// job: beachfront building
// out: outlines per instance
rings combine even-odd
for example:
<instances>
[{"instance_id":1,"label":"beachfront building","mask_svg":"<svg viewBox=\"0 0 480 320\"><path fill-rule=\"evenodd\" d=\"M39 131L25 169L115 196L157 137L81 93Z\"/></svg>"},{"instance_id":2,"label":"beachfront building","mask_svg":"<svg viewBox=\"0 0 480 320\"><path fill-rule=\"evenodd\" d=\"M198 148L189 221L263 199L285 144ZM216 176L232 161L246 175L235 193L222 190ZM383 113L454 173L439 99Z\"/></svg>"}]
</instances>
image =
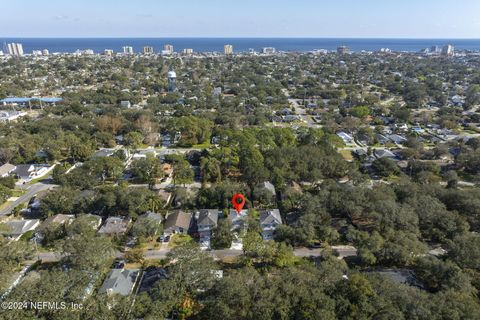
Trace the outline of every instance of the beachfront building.
<instances>
[{"instance_id":1,"label":"beachfront building","mask_svg":"<svg viewBox=\"0 0 480 320\"><path fill-rule=\"evenodd\" d=\"M227 45L224 45L224 54L227 55L232 55L233 53L233 46L229 44L225 44Z\"/></svg>"}]
</instances>

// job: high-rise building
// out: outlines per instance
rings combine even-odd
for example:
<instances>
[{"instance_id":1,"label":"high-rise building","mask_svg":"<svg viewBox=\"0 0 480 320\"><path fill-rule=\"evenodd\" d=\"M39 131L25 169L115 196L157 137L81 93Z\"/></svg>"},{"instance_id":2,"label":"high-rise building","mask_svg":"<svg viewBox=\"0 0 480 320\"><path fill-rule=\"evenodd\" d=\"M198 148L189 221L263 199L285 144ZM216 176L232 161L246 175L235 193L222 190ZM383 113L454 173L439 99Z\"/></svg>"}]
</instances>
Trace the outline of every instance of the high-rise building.
<instances>
[{"instance_id":1,"label":"high-rise building","mask_svg":"<svg viewBox=\"0 0 480 320\"><path fill-rule=\"evenodd\" d=\"M109 56L113 56L114 53L112 49L105 49L104 51L104 55Z\"/></svg>"},{"instance_id":2,"label":"high-rise building","mask_svg":"<svg viewBox=\"0 0 480 320\"><path fill-rule=\"evenodd\" d=\"M153 54L154 52L153 47L149 46L145 46L144 48L143 46L143 54Z\"/></svg>"},{"instance_id":3,"label":"high-rise building","mask_svg":"<svg viewBox=\"0 0 480 320\"><path fill-rule=\"evenodd\" d=\"M337 49L337 53L340 54L348 54L350 51L349 47L345 46L339 46Z\"/></svg>"},{"instance_id":4,"label":"high-rise building","mask_svg":"<svg viewBox=\"0 0 480 320\"><path fill-rule=\"evenodd\" d=\"M431 52L429 53L438 53L440 51L438 46L436 45L435 45L431 47L429 51Z\"/></svg>"},{"instance_id":5,"label":"high-rise building","mask_svg":"<svg viewBox=\"0 0 480 320\"><path fill-rule=\"evenodd\" d=\"M225 45L224 46L224 54L227 55L232 55L233 53L233 45L227 44Z\"/></svg>"},{"instance_id":6,"label":"high-rise building","mask_svg":"<svg viewBox=\"0 0 480 320\"><path fill-rule=\"evenodd\" d=\"M265 54L274 54L276 53L276 49L272 47L266 47L262 48L262 53Z\"/></svg>"},{"instance_id":7,"label":"high-rise building","mask_svg":"<svg viewBox=\"0 0 480 320\"><path fill-rule=\"evenodd\" d=\"M449 44L446 44L442 49L441 54L444 56L450 57L454 55L454 46Z\"/></svg>"},{"instance_id":8,"label":"high-rise building","mask_svg":"<svg viewBox=\"0 0 480 320\"><path fill-rule=\"evenodd\" d=\"M24 52L23 51L23 45L19 43L9 43L8 46L8 52L10 55L19 56L23 56Z\"/></svg>"},{"instance_id":9,"label":"high-rise building","mask_svg":"<svg viewBox=\"0 0 480 320\"><path fill-rule=\"evenodd\" d=\"M174 71L169 71L167 75L168 81L168 91L170 92L174 92L177 90L176 83L176 72Z\"/></svg>"},{"instance_id":10,"label":"high-rise building","mask_svg":"<svg viewBox=\"0 0 480 320\"><path fill-rule=\"evenodd\" d=\"M49 50L48 49L44 49L43 48L42 53L44 56L48 56L49 54Z\"/></svg>"},{"instance_id":11,"label":"high-rise building","mask_svg":"<svg viewBox=\"0 0 480 320\"><path fill-rule=\"evenodd\" d=\"M185 48L187 49L183 49L183 54L188 55L192 55L194 51L194 50L190 48Z\"/></svg>"},{"instance_id":12,"label":"high-rise building","mask_svg":"<svg viewBox=\"0 0 480 320\"><path fill-rule=\"evenodd\" d=\"M126 54L132 54L134 53L133 48L134 47L128 46L124 46L123 49L123 53Z\"/></svg>"},{"instance_id":13,"label":"high-rise building","mask_svg":"<svg viewBox=\"0 0 480 320\"><path fill-rule=\"evenodd\" d=\"M174 53L174 49L173 45L169 44L165 44L163 50L165 54L172 54Z\"/></svg>"}]
</instances>

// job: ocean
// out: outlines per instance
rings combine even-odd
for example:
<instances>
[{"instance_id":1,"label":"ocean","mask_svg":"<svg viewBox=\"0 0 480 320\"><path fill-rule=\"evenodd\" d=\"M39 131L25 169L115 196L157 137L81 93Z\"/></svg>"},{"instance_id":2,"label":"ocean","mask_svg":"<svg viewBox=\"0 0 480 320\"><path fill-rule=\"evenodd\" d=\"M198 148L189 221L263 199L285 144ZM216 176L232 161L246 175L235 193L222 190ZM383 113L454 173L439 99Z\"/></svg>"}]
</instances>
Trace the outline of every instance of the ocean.
<instances>
[{"instance_id":1,"label":"ocean","mask_svg":"<svg viewBox=\"0 0 480 320\"><path fill-rule=\"evenodd\" d=\"M234 46L234 52L246 52L250 49L260 50L264 47L273 47L280 51L299 52L307 52L317 49L336 50L337 46L345 45L355 52L364 51L375 51L385 47L395 51L417 52L425 48L429 48L435 45L441 47L446 44L452 44L458 50L480 51L480 39L375 39L345 38L0 38L1 43L17 42L22 43L25 53L30 53L34 50L48 49L52 53L56 52L71 53L80 50L91 49L96 53L101 53L106 49L111 49L116 52L121 52L123 46L132 46L135 52L140 52L144 46L152 46L155 52L160 52L165 44L172 44L176 52L180 52L186 48L191 48L197 52L223 52L223 46L228 43Z\"/></svg>"}]
</instances>

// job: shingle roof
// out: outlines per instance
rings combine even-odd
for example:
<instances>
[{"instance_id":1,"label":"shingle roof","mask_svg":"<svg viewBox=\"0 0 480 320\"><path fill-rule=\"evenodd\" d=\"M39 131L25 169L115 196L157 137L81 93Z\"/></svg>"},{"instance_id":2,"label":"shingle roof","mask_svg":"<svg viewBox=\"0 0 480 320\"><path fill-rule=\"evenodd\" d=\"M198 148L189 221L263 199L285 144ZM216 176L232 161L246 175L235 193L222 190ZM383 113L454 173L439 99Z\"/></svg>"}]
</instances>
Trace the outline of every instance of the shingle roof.
<instances>
[{"instance_id":1,"label":"shingle roof","mask_svg":"<svg viewBox=\"0 0 480 320\"><path fill-rule=\"evenodd\" d=\"M105 222L105 223L100 229L98 232L102 234L112 234L117 233L117 234L126 232L129 222L129 220L119 217L109 217Z\"/></svg>"},{"instance_id":2,"label":"shingle roof","mask_svg":"<svg viewBox=\"0 0 480 320\"><path fill-rule=\"evenodd\" d=\"M159 223L163 222L162 221L162 216L160 214L149 211L144 214L141 215L140 218L144 218L153 220Z\"/></svg>"},{"instance_id":3,"label":"shingle roof","mask_svg":"<svg viewBox=\"0 0 480 320\"><path fill-rule=\"evenodd\" d=\"M32 165L28 164L21 164L23 165L18 165L14 171L14 173L20 177L29 177L30 173L30 172Z\"/></svg>"},{"instance_id":4,"label":"shingle roof","mask_svg":"<svg viewBox=\"0 0 480 320\"><path fill-rule=\"evenodd\" d=\"M20 220L8 221L4 223L6 230L1 230L0 233L5 234L3 235L17 236L21 235L28 231L35 229L35 227L39 224L40 220L38 219L30 219L28 220Z\"/></svg>"},{"instance_id":5,"label":"shingle roof","mask_svg":"<svg viewBox=\"0 0 480 320\"><path fill-rule=\"evenodd\" d=\"M5 165L0 166L0 176L8 175L9 174L16 169L16 166L9 163L3 164Z\"/></svg>"},{"instance_id":6,"label":"shingle roof","mask_svg":"<svg viewBox=\"0 0 480 320\"><path fill-rule=\"evenodd\" d=\"M139 269L114 269L109 272L107 277L99 290L99 293L115 293L120 294L126 296L130 294L136 282L138 275Z\"/></svg>"},{"instance_id":7,"label":"shingle roof","mask_svg":"<svg viewBox=\"0 0 480 320\"><path fill-rule=\"evenodd\" d=\"M203 209L198 211L200 212L198 219L197 225L202 225L216 227L218 222L219 210L215 209Z\"/></svg>"},{"instance_id":8,"label":"shingle roof","mask_svg":"<svg viewBox=\"0 0 480 320\"><path fill-rule=\"evenodd\" d=\"M165 224L165 229L171 228L174 227L180 227L184 229L188 229L190 226L190 224L192 216L191 214L180 211L177 211L167 216Z\"/></svg>"},{"instance_id":9,"label":"shingle roof","mask_svg":"<svg viewBox=\"0 0 480 320\"><path fill-rule=\"evenodd\" d=\"M276 194L276 190L274 186L271 182L267 181L266 180L263 184L263 187L269 191L274 195Z\"/></svg>"},{"instance_id":10,"label":"shingle roof","mask_svg":"<svg viewBox=\"0 0 480 320\"><path fill-rule=\"evenodd\" d=\"M277 209L274 209L270 210L264 211L261 213L260 220L260 224L270 224L275 222L278 224L282 224L281 216L279 210Z\"/></svg>"},{"instance_id":11,"label":"shingle roof","mask_svg":"<svg viewBox=\"0 0 480 320\"><path fill-rule=\"evenodd\" d=\"M44 230L49 227L49 226L54 224L61 225L74 219L74 215L71 215L57 214L46 219L41 225L38 229L40 231Z\"/></svg>"}]
</instances>

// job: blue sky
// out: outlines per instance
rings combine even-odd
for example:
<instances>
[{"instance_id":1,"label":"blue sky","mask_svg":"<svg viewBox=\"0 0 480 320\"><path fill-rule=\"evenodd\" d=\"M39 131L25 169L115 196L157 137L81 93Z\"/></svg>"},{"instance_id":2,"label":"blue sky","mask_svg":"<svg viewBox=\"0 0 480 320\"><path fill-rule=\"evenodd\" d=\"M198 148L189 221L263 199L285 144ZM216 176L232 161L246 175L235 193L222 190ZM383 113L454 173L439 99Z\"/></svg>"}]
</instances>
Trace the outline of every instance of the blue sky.
<instances>
[{"instance_id":1,"label":"blue sky","mask_svg":"<svg viewBox=\"0 0 480 320\"><path fill-rule=\"evenodd\" d=\"M9 0L2 4L2 19L0 19L0 36L5 37L359 37L414 38L480 38L480 0L290 0L173 0L169 1L159 0Z\"/></svg>"}]
</instances>

